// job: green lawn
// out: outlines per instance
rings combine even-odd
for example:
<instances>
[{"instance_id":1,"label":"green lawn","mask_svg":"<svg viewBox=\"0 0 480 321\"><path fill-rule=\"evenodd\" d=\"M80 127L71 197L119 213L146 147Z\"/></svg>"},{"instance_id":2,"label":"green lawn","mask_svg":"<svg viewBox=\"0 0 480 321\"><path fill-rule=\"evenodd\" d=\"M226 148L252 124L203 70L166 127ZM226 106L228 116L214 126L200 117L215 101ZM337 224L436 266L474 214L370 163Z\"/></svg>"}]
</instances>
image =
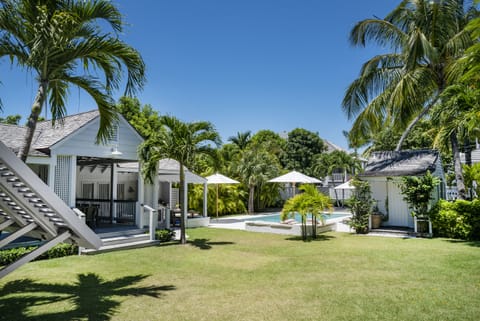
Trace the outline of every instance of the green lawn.
<instances>
[{"instance_id":1,"label":"green lawn","mask_svg":"<svg viewBox=\"0 0 480 321\"><path fill-rule=\"evenodd\" d=\"M72 257L29 263L0 281L0 320L244 320L480 320L480 243L461 242L443 239L401 239L361 236L338 233L326 233L318 240L306 243L286 236L213 229L188 230L190 244L185 246L175 244L90 256Z\"/></svg>"}]
</instances>

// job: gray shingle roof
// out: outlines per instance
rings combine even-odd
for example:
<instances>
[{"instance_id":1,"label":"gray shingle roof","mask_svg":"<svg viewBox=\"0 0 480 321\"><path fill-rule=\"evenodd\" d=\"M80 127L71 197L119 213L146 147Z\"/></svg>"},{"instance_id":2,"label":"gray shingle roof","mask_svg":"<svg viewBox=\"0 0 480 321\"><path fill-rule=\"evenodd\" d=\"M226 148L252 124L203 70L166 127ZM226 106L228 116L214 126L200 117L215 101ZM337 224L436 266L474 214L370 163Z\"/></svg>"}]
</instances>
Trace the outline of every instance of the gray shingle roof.
<instances>
[{"instance_id":1,"label":"gray shingle roof","mask_svg":"<svg viewBox=\"0 0 480 321\"><path fill-rule=\"evenodd\" d=\"M65 117L56 121L55 125L53 128L51 120L38 122L32 142L31 149L29 155L48 155L50 147L62 140L100 115L97 109L92 111L86 112ZM0 140L17 154L22 145L26 132L26 127L12 125L0 124Z\"/></svg>"},{"instance_id":2,"label":"gray shingle roof","mask_svg":"<svg viewBox=\"0 0 480 321\"><path fill-rule=\"evenodd\" d=\"M359 175L365 177L382 176L404 176L423 175L428 171L433 172L435 171L439 155L438 151L434 150L407 150L403 151L396 151L374 152L368 160L364 173Z\"/></svg>"}]
</instances>

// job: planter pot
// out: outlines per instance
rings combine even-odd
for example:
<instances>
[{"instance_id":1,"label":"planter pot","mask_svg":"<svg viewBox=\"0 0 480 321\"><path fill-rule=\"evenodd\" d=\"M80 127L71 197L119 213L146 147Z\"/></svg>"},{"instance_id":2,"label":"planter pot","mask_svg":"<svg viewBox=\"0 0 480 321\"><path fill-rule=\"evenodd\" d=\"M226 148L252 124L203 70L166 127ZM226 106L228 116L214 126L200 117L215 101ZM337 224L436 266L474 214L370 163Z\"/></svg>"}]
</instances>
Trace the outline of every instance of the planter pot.
<instances>
[{"instance_id":1,"label":"planter pot","mask_svg":"<svg viewBox=\"0 0 480 321\"><path fill-rule=\"evenodd\" d=\"M371 225L372 229L376 229L380 228L382 222L383 216L384 215L378 214L372 214L371 217Z\"/></svg>"}]
</instances>

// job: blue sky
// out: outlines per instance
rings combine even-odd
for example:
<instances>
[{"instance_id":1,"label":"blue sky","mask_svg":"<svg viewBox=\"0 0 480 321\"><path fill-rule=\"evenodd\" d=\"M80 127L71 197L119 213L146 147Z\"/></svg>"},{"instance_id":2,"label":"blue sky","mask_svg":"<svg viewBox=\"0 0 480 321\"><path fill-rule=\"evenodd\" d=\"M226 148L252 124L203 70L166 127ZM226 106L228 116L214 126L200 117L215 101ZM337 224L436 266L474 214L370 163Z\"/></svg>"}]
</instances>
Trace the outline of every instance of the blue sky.
<instances>
[{"instance_id":1,"label":"blue sky","mask_svg":"<svg viewBox=\"0 0 480 321\"><path fill-rule=\"evenodd\" d=\"M400 0L346 0L342 1L308 0L115 0L129 25L120 37L141 52L147 66L147 84L138 96L142 104L149 104L161 113L175 116L184 121L206 120L212 122L226 143L229 136L249 130L253 133L266 128L280 133L300 127L312 131L342 147L348 148L342 132L352 126L340 108L346 87L357 77L363 62L380 52L380 48L369 47L365 48L352 47L348 41L349 32L357 21L375 16L383 17L398 4ZM10 66L6 59L0 63L0 96L4 105L0 117L20 113L24 124L37 88L33 75ZM74 88L70 92L67 109L69 114L96 109L93 101ZM115 98L122 96L120 91Z\"/></svg>"}]
</instances>

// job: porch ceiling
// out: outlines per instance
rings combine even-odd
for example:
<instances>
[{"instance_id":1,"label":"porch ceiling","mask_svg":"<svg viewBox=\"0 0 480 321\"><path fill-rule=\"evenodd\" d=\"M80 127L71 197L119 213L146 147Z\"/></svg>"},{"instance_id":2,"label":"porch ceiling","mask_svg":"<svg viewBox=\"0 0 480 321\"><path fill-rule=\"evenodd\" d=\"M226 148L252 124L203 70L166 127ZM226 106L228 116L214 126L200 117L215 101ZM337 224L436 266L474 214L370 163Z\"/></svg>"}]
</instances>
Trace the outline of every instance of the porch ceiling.
<instances>
[{"instance_id":1,"label":"porch ceiling","mask_svg":"<svg viewBox=\"0 0 480 321\"><path fill-rule=\"evenodd\" d=\"M113 164L132 162L132 160L125 160L113 158L103 158L83 156L78 156L77 159L77 166L81 166L81 170L84 168L88 168L92 171L96 169L100 169L103 171L102 172L111 167L111 163L115 163Z\"/></svg>"}]
</instances>

